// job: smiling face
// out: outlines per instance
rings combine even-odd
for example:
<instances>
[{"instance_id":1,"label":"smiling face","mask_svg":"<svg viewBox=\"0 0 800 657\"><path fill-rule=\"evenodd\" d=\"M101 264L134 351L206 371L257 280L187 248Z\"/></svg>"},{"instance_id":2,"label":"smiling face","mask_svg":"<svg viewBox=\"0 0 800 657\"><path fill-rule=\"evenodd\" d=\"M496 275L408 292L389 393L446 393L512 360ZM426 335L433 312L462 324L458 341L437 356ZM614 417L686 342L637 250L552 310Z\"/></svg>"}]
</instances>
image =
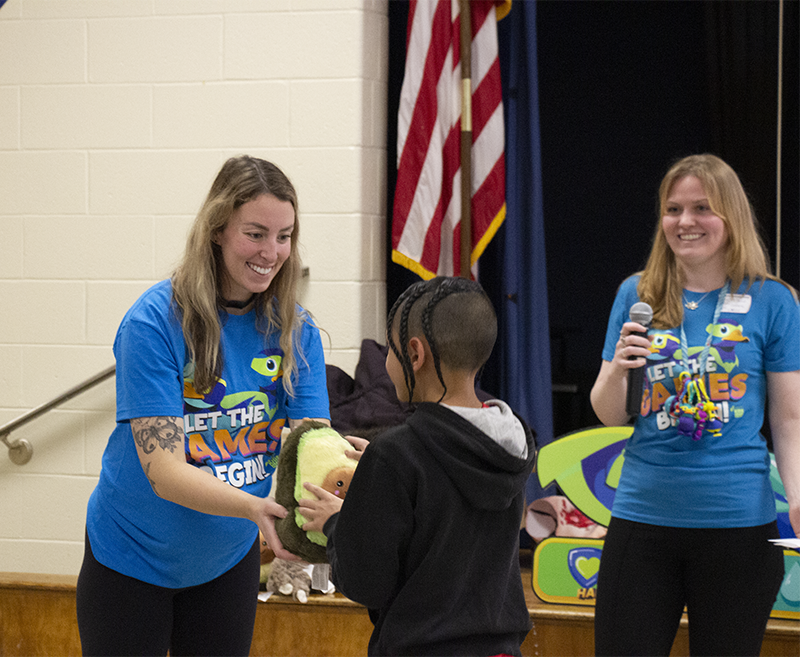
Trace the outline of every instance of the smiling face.
<instances>
[{"instance_id":1,"label":"smiling face","mask_svg":"<svg viewBox=\"0 0 800 657\"><path fill-rule=\"evenodd\" d=\"M697 177L689 175L677 181L668 194L663 208L662 227L668 244L680 264L686 269L702 269L708 271L725 271L725 255L728 242L728 237L725 222L712 211L708 198L701 182Z\"/></svg>"},{"instance_id":2,"label":"smiling face","mask_svg":"<svg viewBox=\"0 0 800 657\"><path fill-rule=\"evenodd\" d=\"M245 301L254 294L266 291L290 255L292 234L295 226L295 213L291 202L281 200L270 194L263 194L243 204L232 214L224 230L214 240L221 248L223 268L221 293L226 300Z\"/></svg>"}]
</instances>

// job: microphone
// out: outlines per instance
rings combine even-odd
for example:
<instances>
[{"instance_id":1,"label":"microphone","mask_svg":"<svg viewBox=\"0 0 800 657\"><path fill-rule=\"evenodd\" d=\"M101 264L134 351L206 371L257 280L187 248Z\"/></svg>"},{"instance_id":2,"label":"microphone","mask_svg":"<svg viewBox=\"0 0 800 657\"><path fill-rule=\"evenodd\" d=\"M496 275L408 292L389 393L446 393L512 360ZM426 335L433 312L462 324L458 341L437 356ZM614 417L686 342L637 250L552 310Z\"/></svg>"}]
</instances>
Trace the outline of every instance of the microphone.
<instances>
[{"instance_id":1,"label":"microphone","mask_svg":"<svg viewBox=\"0 0 800 657\"><path fill-rule=\"evenodd\" d=\"M635 418L640 414L641 403L644 381L645 365L628 370L628 380L626 400L626 410L627 414ZM650 322L652 321L653 313L651 306L644 302L637 302L630 308L630 321L635 322L649 328ZM642 332L632 332L631 335L637 335L644 336L647 334ZM636 360L636 356L630 356L628 360Z\"/></svg>"}]
</instances>

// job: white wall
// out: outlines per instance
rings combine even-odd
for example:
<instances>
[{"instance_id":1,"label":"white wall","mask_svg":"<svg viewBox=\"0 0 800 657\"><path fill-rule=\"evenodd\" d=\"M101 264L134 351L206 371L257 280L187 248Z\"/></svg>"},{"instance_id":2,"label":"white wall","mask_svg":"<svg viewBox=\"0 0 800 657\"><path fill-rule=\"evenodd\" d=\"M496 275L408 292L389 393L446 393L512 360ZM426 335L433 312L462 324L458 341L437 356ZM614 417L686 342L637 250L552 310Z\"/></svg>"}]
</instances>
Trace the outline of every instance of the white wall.
<instances>
[{"instance_id":1,"label":"white wall","mask_svg":"<svg viewBox=\"0 0 800 657\"><path fill-rule=\"evenodd\" d=\"M362 338L382 339L385 314L384 262L387 40L387 0L9 0L0 9L0 426L113 364L111 346L118 323L133 300L152 283L168 276L183 247L185 232L224 159L245 152L274 161L286 171L298 190L304 264L311 268L300 299L330 335L326 359L353 374ZM82 556L86 500L97 482L103 449L114 422L114 378L10 435L12 440L27 438L35 454L26 466L13 465L0 444L0 571L77 574Z\"/></svg>"}]
</instances>

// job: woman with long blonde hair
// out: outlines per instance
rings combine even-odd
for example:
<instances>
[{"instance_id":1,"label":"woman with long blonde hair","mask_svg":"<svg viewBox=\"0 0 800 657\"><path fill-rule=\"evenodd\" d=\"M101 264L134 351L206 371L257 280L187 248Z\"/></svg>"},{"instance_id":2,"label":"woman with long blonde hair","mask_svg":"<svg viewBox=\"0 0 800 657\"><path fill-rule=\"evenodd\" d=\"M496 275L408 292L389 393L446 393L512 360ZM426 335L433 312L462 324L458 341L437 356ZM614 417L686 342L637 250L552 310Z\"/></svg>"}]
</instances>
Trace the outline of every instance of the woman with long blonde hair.
<instances>
[{"instance_id":1,"label":"woman with long blonde hair","mask_svg":"<svg viewBox=\"0 0 800 657\"><path fill-rule=\"evenodd\" d=\"M282 429L310 418L330 423L323 352L319 332L310 316L295 301L299 275L297 195L290 181L276 165L252 156L231 157L218 173L189 233L184 257L171 278L156 284L141 296L122 320L114 345L117 367L117 424L104 453L100 480L89 501L84 561L78 581L78 620L84 655L154 655L159 654L248 655L252 636L259 582L260 533L277 556L293 560L276 535L274 521L288 512L268 496L280 446Z\"/></svg>"},{"instance_id":2,"label":"woman with long blonde hair","mask_svg":"<svg viewBox=\"0 0 800 657\"><path fill-rule=\"evenodd\" d=\"M628 441L600 566L595 621L595 646L597 655L669 655L684 607L688 608L690 645L692 655L758 655L768 619L784 575L782 550L769 542L779 537L767 445L760 433L769 396L769 419L776 460L787 494L790 524L800 534L800 310L795 290L770 274L767 257L745 192L734 170L718 157L708 154L683 157L670 168L659 187L659 218L645 270L626 279L619 288L609 320L601 367L590 397L598 418L606 425L623 425L633 416L635 430ZM652 308L652 323L645 322L631 307L644 302ZM638 378L628 374L644 367L644 384L627 391ZM642 401L631 409L627 393Z\"/></svg>"}]
</instances>

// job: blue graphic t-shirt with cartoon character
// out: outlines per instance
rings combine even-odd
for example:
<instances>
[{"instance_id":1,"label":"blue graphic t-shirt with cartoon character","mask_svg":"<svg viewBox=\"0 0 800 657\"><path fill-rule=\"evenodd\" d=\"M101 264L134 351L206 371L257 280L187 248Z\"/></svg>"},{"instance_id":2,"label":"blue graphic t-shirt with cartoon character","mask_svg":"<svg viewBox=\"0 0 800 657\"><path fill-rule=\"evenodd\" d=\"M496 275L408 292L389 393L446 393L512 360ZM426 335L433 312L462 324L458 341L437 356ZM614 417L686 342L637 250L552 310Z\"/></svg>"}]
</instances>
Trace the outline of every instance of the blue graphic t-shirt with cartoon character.
<instances>
[{"instance_id":1,"label":"blue graphic t-shirt with cartoon character","mask_svg":"<svg viewBox=\"0 0 800 657\"><path fill-rule=\"evenodd\" d=\"M302 354L295 353L298 369L293 398L287 395L283 386L282 354L276 334L266 339L254 327L254 313L224 316L221 340L224 358L223 374L209 392L197 392L193 382L194 364L188 359L180 322L171 307L171 282L163 281L144 293L124 317L113 346L117 362L117 424L104 453L100 480L88 504L87 529L93 553L99 562L119 572L159 586L178 588L211 581L240 561L257 539L257 526L249 520L204 514L159 498L153 492L139 462L129 420L140 417L182 417L185 437L184 446L187 461L230 485L262 498L268 495L280 446L281 431L289 418L329 417L324 358L318 329L308 319L297 332Z\"/></svg>"},{"instance_id":2,"label":"blue graphic t-shirt with cartoon character","mask_svg":"<svg viewBox=\"0 0 800 657\"><path fill-rule=\"evenodd\" d=\"M652 354L648 357L641 411L627 445L619 486L614 497L613 516L651 524L680 527L744 527L764 524L776 519L775 503L769 479L770 466L766 443L760 432L763 423L768 371L779 372L800 370L800 308L788 288L771 280L748 287L746 280L735 294L727 296L716 324L713 320L719 290L706 295L686 292L686 302L698 302L696 310L684 309L684 324L688 345L688 362L692 375L700 370L699 362L708 334L712 335L704 379L705 388L722 426L718 436L704 431L698 441L678 431L677 421L666 412L671 399L680 391L680 374L685 371L679 327L649 330ZM629 319L629 308L639 300L636 291L638 277L633 276L621 284L610 317L602 358L612 360L622 324Z\"/></svg>"}]
</instances>

